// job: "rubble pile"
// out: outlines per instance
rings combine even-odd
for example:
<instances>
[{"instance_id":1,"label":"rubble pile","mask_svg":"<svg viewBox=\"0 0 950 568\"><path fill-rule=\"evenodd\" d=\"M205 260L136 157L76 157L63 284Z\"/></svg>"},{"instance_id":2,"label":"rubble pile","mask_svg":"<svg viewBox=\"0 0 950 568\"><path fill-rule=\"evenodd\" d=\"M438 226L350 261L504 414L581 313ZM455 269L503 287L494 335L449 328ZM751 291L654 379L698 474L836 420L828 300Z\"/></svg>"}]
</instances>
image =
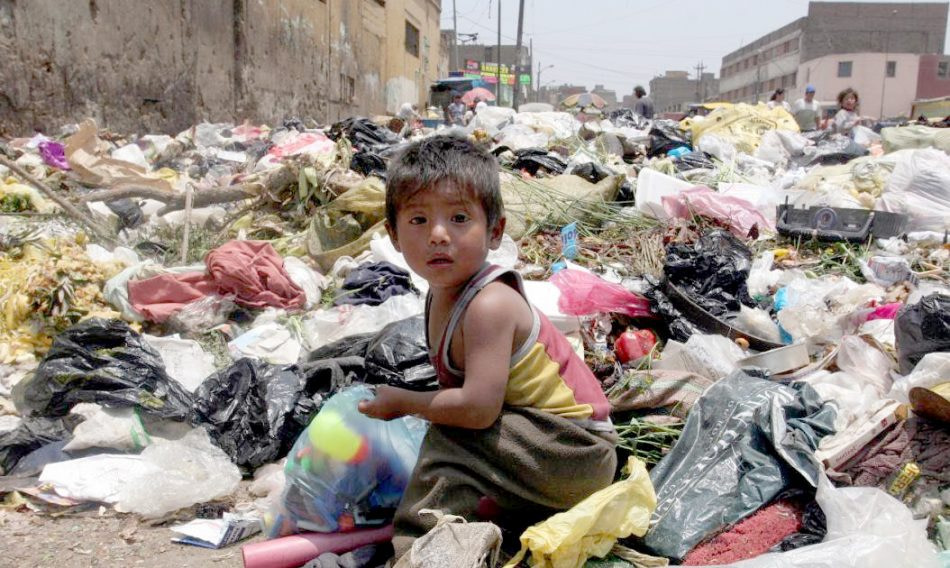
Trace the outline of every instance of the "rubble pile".
<instances>
[{"instance_id":1,"label":"rubble pile","mask_svg":"<svg viewBox=\"0 0 950 568\"><path fill-rule=\"evenodd\" d=\"M426 284L395 249L384 228L387 164L409 141L439 133L470 137L497 157L507 218L506 236L489 261L521 272L529 299L568 338L603 385L620 438L618 483L523 533L519 558L557 567L686 565L920 567L950 562L950 162L943 130L919 125L855 129L850 136L801 131L785 109L739 104L681 121L647 120L627 110L593 118L562 112L521 112L489 105L464 126L388 130L389 118L351 118L329 126L293 119L278 125L200 123L175 136L112 133L87 120L56 135L0 140L0 490L18 510L66 516L99 505L157 522L196 518L199 508L221 503L212 532L205 521L174 526L176 542L219 548L264 532L244 550L246 566L270 566L271 550L285 550L302 565L323 552L350 553L355 566L371 562L359 547L384 540L427 426L420 418L375 421L355 412L355 402L383 383L420 391L438 388L422 325ZM501 540L501 534L445 520L429 536L432 543ZM253 501L234 503L242 478L252 479Z\"/></svg>"}]
</instances>

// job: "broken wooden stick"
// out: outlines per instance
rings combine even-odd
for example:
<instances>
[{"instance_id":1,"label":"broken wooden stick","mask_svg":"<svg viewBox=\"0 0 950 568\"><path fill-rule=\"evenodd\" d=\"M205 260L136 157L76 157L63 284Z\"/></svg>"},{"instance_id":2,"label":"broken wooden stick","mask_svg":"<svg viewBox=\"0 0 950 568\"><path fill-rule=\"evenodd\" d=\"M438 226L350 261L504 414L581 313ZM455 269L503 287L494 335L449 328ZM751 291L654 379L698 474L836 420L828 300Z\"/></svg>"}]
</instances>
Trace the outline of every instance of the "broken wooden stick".
<instances>
[{"instance_id":1,"label":"broken wooden stick","mask_svg":"<svg viewBox=\"0 0 950 568\"><path fill-rule=\"evenodd\" d=\"M86 226L96 237L108 243L114 244L115 240L113 236L90 217L67 200L56 193L52 189L15 163L4 156L0 155L0 163L9 169L15 174L33 186L54 202L79 223Z\"/></svg>"}]
</instances>

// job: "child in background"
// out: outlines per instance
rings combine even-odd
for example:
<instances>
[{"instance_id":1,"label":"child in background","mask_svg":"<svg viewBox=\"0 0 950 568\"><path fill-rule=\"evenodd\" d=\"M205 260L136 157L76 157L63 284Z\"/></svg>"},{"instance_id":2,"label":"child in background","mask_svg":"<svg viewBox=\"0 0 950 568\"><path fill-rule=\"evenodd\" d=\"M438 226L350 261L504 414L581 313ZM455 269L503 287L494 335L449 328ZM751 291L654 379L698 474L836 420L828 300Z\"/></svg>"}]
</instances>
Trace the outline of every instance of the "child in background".
<instances>
[{"instance_id":1,"label":"child in background","mask_svg":"<svg viewBox=\"0 0 950 568\"><path fill-rule=\"evenodd\" d=\"M849 87L839 93L837 99L840 109L834 118L833 125L834 132L845 135L850 135L854 127L863 121L857 112L859 100L858 93L853 89Z\"/></svg>"},{"instance_id":2,"label":"child in background","mask_svg":"<svg viewBox=\"0 0 950 568\"><path fill-rule=\"evenodd\" d=\"M410 267L429 282L426 310L427 340L440 387L436 392L416 392L380 385L375 398L361 403L360 411L383 420L411 414L431 421L415 470L394 519L396 535L393 542L397 558L409 550L414 539L426 533L436 524L432 516L419 517L420 509L436 509L472 520L489 520L501 525L507 536L517 538L523 529L573 505L612 482L616 467L616 434L609 418L609 405L596 379L560 332L527 301L519 274L487 263L487 254L500 245L505 225L496 160L464 139L437 135L410 145L389 167L386 199L387 229L397 249L403 253Z\"/></svg>"}]
</instances>

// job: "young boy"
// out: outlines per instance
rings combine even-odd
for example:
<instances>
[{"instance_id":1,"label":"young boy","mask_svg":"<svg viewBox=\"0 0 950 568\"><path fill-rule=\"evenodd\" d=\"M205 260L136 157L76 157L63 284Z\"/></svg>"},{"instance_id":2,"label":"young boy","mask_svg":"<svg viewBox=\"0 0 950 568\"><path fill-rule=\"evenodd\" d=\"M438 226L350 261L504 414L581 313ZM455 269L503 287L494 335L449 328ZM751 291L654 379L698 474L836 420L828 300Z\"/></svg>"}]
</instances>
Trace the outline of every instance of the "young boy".
<instances>
[{"instance_id":1,"label":"young boy","mask_svg":"<svg viewBox=\"0 0 950 568\"><path fill-rule=\"evenodd\" d=\"M519 274L486 263L488 251L499 247L505 224L496 160L464 139L437 135L412 144L389 166L386 199L387 229L397 249L403 253L410 267L430 283L426 305L427 342L441 388L434 392L416 392L380 385L375 398L361 403L361 412L383 420L413 414L431 421L414 473L395 516L394 546L397 558L408 550L413 540L434 527L434 517L418 515L420 509L436 509L473 520L491 520L517 538L523 529L573 505L612 482L616 467L615 432L609 418L609 406L598 382L561 333L526 300Z\"/></svg>"}]
</instances>

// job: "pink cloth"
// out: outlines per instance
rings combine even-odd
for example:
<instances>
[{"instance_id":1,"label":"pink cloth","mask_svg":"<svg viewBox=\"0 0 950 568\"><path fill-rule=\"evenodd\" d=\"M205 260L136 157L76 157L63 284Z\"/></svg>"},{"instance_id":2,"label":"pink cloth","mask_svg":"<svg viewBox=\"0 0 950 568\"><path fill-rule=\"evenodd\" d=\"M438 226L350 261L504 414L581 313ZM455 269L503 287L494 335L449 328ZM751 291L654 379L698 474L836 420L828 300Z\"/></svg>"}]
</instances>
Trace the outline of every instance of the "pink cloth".
<instances>
[{"instance_id":1,"label":"pink cloth","mask_svg":"<svg viewBox=\"0 0 950 568\"><path fill-rule=\"evenodd\" d=\"M676 218L689 219L695 214L721 221L729 224L729 229L736 237L746 238L753 226L757 225L760 230L764 229L775 231L775 223L762 215L753 204L740 198L723 195L704 186L697 186L671 196L665 196L661 198L663 208L669 216Z\"/></svg>"},{"instance_id":2,"label":"pink cloth","mask_svg":"<svg viewBox=\"0 0 950 568\"><path fill-rule=\"evenodd\" d=\"M250 308L277 307L287 309L301 309L306 300L303 290L293 283L283 268L283 259L269 243L261 241L231 241L208 253L206 259L207 273L168 274L141 280L130 281L128 285L130 301L135 309L151 321L162 322L187 304L211 294L233 295L237 304Z\"/></svg>"}]
</instances>

